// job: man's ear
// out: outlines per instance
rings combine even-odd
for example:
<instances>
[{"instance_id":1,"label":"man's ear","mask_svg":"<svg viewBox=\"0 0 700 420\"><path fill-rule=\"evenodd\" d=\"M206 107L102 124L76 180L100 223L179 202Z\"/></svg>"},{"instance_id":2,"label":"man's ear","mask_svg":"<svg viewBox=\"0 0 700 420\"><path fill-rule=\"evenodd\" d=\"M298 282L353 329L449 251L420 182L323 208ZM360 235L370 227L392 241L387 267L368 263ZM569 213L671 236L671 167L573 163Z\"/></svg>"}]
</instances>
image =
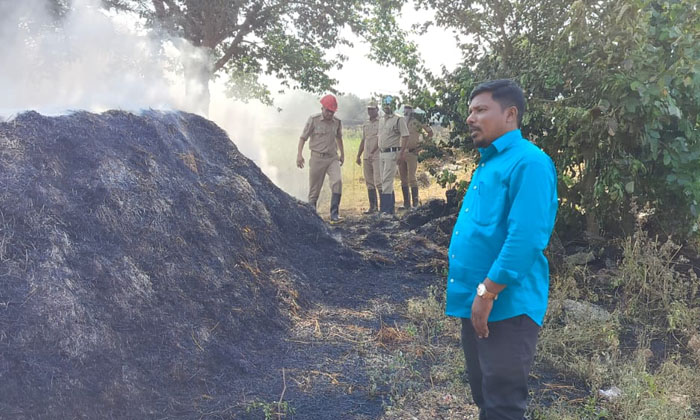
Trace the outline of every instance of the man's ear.
<instances>
[{"instance_id":1,"label":"man's ear","mask_svg":"<svg viewBox=\"0 0 700 420\"><path fill-rule=\"evenodd\" d=\"M507 122L509 123L514 122L517 126L518 120L518 110L516 106L510 106L507 110Z\"/></svg>"}]
</instances>

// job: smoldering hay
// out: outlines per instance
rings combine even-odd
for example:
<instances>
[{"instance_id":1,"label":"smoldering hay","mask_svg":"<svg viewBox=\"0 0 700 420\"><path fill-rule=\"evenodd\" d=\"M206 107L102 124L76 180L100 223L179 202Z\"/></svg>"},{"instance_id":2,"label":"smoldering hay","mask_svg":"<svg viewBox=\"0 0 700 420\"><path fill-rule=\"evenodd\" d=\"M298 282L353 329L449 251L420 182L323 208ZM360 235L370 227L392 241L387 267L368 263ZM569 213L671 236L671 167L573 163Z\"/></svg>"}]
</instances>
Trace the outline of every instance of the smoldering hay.
<instances>
[{"instance_id":1,"label":"smoldering hay","mask_svg":"<svg viewBox=\"0 0 700 420\"><path fill-rule=\"evenodd\" d=\"M336 242L312 208L279 190L252 161L243 156L220 128L200 116L179 112L146 111L139 115L121 111L110 111L100 114L81 112L51 118L30 111L0 125L0 411L2 418L151 418L157 415L191 418L217 404L234 404L241 388L255 389L255 378L265 366L258 358L277 345L290 315L300 308L322 278L314 267L332 253L335 266L356 264L356 256ZM206 393L212 400L196 399Z\"/></svg>"}]
</instances>

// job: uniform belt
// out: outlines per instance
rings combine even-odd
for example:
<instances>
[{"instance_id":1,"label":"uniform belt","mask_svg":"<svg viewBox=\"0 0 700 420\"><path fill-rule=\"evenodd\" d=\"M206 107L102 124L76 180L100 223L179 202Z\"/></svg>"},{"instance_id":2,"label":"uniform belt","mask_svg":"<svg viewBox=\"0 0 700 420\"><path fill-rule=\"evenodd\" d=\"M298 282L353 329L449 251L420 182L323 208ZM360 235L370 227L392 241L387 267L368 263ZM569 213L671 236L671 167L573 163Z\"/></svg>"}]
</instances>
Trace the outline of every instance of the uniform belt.
<instances>
[{"instance_id":1,"label":"uniform belt","mask_svg":"<svg viewBox=\"0 0 700 420\"><path fill-rule=\"evenodd\" d=\"M393 152L400 151L401 148L399 147L388 147L390 148L381 149L381 153L388 153Z\"/></svg>"},{"instance_id":2,"label":"uniform belt","mask_svg":"<svg viewBox=\"0 0 700 420\"><path fill-rule=\"evenodd\" d=\"M324 153L315 151L311 151L312 155L319 156L317 157L327 158L337 156L337 154L335 153Z\"/></svg>"}]
</instances>

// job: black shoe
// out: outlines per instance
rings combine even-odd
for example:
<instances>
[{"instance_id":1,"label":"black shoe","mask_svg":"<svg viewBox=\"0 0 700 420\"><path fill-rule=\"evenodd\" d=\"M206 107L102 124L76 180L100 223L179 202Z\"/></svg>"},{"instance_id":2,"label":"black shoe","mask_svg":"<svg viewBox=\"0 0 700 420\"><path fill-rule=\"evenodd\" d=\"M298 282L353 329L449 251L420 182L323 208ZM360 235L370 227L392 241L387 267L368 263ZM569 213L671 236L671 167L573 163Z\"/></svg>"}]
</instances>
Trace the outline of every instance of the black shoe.
<instances>
[{"instance_id":1,"label":"black shoe","mask_svg":"<svg viewBox=\"0 0 700 420\"><path fill-rule=\"evenodd\" d=\"M389 212L389 206L391 199L391 195L389 194L381 194L380 197L380 212L383 214L388 214Z\"/></svg>"},{"instance_id":2,"label":"black shoe","mask_svg":"<svg viewBox=\"0 0 700 420\"><path fill-rule=\"evenodd\" d=\"M400 210L406 210L410 209L411 205L410 195L409 188L408 186L403 186L401 187L402 191L404 204L403 206L398 209Z\"/></svg>"},{"instance_id":3,"label":"black shoe","mask_svg":"<svg viewBox=\"0 0 700 420\"><path fill-rule=\"evenodd\" d=\"M394 203L395 199L393 194L383 194L380 196L381 202L381 212L387 214L394 214Z\"/></svg>"},{"instance_id":4,"label":"black shoe","mask_svg":"<svg viewBox=\"0 0 700 420\"><path fill-rule=\"evenodd\" d=\"M419 196L418 192L419 192L418 186L413 186L412 188L411 186L412 204L413 207L418 207L419 205Z\"/></svg>"},{"instance_id":5,"label":"black shoe","mask_svg":"<svg viewBox=\"0 0 700 420\"><path fill-rule=\"evenodd\" d=\"M333 193L331 198L330 213L330 220L333 224L340 221L339 212L339 205L341 197L341 194Z\"/></svg>"},{"instance_id":6,"label":"black shoe","mask_svg":"<svg viewBox=\"0 0 700 420\"><path fill-rule=\"evenodd\" d=\"M370 207L367 211L363 212L363 214L372 214L378 211L377 200L377 193L376 189L369 189L368 187L368 195Z\"/></svg>"}]
</instances>

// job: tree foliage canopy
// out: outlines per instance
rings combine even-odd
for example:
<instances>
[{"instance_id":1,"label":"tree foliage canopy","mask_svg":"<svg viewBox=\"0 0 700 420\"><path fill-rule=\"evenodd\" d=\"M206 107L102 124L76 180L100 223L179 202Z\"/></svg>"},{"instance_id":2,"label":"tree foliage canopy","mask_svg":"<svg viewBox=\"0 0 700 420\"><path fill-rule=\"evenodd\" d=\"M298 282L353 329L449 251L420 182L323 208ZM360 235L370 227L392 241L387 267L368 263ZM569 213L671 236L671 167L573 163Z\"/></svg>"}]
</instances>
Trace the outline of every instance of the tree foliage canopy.
<instances>
[{"instance_id":1,"label":"tree foliage canopy","mask_svg":"<svg viewBox=\"0 0 700 420\"><path fill-rule=\"evenodd\" d=\"M209 74L202 77L224 74L228 75L230 93L241 99L257 98L271 104L272 93L260 76L274 76L284 87L297 88L316 93L334 90L335 80L332 75L333 71L341 66L346 57L330 53L338 46L351 44L346 35L348 29L373 44L402 36L394 17L405 0L387 0L378 2L371 0L311 0L302 2L282 0L103 0L107 5L118 10L137 12L153 27L187 40L197 47L201 47L210 52Z\"/></svg>"},{"instance_id":2,"label":"tree foliage canopy","mask_svg":"<svg viewBox=\"0 0 700 420\"><path fill-rule=\"evenodd\" d=\"M439 114L453 123L454 139L463 139L466 132L467 98L476 84L489 79L510 78L519 82L526 92L528 105L523 128L524 134L548 152L554 159L560 175L559 195L562 199L559 222L565 230L617 233L634 225L629 210L632 202L654 207L656 227L668 233L683 236L698 228L698 208L700 200L700 15L697 2L692 0L652 1L648 0L600 1L578 0L572 3L560 0L520 1L513 0L452 2L445 0L418 0L419 5L436 8L436 24L457 29L471 41L463 45L465 65L439 78L430 78L428 87L410 92L433 114Z\"/></svg>"}]
</instances>

